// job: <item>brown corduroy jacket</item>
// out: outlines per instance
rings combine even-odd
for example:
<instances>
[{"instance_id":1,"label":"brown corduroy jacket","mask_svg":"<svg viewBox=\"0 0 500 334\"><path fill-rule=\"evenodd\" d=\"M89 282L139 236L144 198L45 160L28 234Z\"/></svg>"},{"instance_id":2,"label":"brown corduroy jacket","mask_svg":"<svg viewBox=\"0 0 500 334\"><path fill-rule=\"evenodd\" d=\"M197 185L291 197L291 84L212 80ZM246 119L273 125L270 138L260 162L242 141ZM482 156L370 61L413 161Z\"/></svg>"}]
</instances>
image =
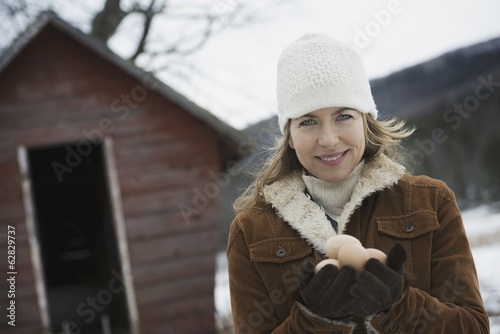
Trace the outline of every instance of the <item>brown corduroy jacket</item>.
<instances>
[{"instance_id":1,"label":"brown corduroy jacket","mask_svg":"<svg viewBox=\"0 0 500 334\"><path fill-rule=\"evenodd\" d=\"M299 275L303 262L309 259L319 262L324 256L324 243L336 233L322 209L304 193L305 186L299 175L292 175L264 188L265 202L238 214L231 226L227 251L232 310L235 333L420 333L473 334L489 333L489 323L480 295L476 271L459 210L452 192L444 183L424 176L413 176L404 173L404 168L383 155L366 163L352 196L338 222L340 233L356 236L365 247L377 248L387 253L398 241L406 247L408 258L404 265L407 282L402 298L386 312L363 318L328 319L314 313L301 303L299 292Z\"/></svg>"}]
</instances>

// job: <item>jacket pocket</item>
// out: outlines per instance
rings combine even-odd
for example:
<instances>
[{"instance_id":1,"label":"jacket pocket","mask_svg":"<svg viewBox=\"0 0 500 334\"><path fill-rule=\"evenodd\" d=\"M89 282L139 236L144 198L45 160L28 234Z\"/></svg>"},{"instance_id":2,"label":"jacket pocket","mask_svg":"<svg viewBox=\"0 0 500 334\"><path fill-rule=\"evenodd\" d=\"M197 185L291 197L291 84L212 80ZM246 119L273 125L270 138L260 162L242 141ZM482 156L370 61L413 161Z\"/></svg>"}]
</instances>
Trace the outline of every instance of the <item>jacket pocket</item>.
<instances>
[{"instance_id":1,"label":"jacket pocket","mask_svg":"<svg viewBox=\"0 0 500 334\"><path fill-rule=\"evenodd\" d=\"M388 252L396 242L402 243L406 249L407 253L407 260L404 265L405 271L410 277L414 277L418 273L419 280L412 280L411 285L419 288L426 292L430 291L431 262L433 232L441 227L440 226L436 212L428 210L419 210L404 215L396 216L379 217L375 218L381 241L385 247L385 251Z\"/></svg>"},{"instance_id":2,"label":"jacket pocket","mask_svg":"<svg viewBox=\"0 0 500 334\"><path fill-rule=\"evenodd\" d=\"M428 210L419 210L404 215L383 217L376 217L375 220L379 232L386 235L401 239L412 239L420 236L437 229L440 227L436 212Z\"/></svg>"},{"instance_id":3,"label":"jacket pocket","mask_svg":"<svg viewBox=\"0 0 500 334\"><path fill-rule=\"evenodd\" d=\"M254 262L284 263L295 260L307 257L313 253L312 247L305 242L302 238L296 237L279 237L260 241L252 244L249 246L250 254L250 260Z\"/></svg>"},{"instance_id":4,"label":"jacket pocket","mask_svg":"<svg viewBox=\"0 0 500 334\"><path fill-rule=\"evenodd\" d=\"M301 269L307 258L314 260L313 253L313 248L304 240L299 237L278 237L259 241L249 245L250 256L250 260L254 262L256 267L260 274L268 292L274 308L279 317L280 321L284 321L289 315L296 301L300 300L299 294L300 278Z\"/></svg>"}]
</instances>

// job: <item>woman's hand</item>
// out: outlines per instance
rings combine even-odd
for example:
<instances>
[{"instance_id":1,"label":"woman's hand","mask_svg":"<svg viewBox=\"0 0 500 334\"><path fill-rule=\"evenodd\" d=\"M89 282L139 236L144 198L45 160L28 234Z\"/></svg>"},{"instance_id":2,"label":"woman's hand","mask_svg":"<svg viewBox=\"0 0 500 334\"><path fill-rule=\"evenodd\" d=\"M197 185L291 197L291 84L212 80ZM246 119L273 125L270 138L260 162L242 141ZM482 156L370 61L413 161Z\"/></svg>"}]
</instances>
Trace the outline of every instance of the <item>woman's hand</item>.
<instances>
[{"instance_id":1,"label":"woman's hand","mask_svg":"<svg viewBox=\"0 0 500 334\"><path fill-rule=\"evenodd\" d=\"M391 306L399 300L404 290L405 277L403 271L403 264L406 260L407 255L406 251L402 245L398 243L389 252L386 265L375 259L371 259L366 262L364 269L358 272L355 277L355 283L351 286L349 291L352 298L346 307L351 313L357 316L366 316L388 310Z\"/></svg>"},{"instance_id":2,"label":"woman's hand","mask_svg":"<svg viewBox=\"0 0 500 334\"><path fill-rule=\"evenodd\" d=\"M313 311L318 314L332 319L345 317L353 315L362 317L388 310L393 304L399 300L404 290L405 279L403 271L403 265L407 257L406 251L402 245L398 243L389 252L386 265L375 259L369 259L362 270L356 273L353 267L349 265L344 266L340 269L333 265L327 265L314 275L315 265L311 262L306 262L302 268L300 290L303 303Z\"/></svg>"},{"instance_id":3,"label":"woman's hand","mask_svg":"<svg viewBox=\"0 0 500 334\"><path fill-rule=\"evenodd\" d=\"M339 270L336 266L329 264L322 268L318 273L314 274L314 269L315 265L311 262L306 262L302 268L301 277L300 293L303 303L313 311L318 314L328 318L339 318L348 316L353 314L346 308L347 301L352 299L349 291L356 282L355 278L356 273L353 267L349 265L344 266Z\"/></svg>"}]
</instances>

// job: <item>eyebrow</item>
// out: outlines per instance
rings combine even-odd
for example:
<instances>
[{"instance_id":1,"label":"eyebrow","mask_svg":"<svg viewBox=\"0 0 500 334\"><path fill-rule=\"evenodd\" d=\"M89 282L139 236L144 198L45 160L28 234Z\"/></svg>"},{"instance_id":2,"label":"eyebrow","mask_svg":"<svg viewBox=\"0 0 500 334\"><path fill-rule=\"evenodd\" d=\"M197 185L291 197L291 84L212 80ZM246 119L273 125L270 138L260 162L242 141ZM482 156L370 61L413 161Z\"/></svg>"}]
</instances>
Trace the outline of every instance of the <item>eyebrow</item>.
<instances>
[{"instance_id":1,"label":"eyebrow","mask_svg":"<svg viewBox=\"0 0 500 334\"><path fill-rule=\"evenodd\" d=\"M314 119L318 118L318 116L314 115L310 112L295 119L305 118L305 117L309 118L313 118ZM354 110L354 109L346 107L343 107L334 112L333 115L335 115L347 110Z\"/></svg>"}]
</instances>

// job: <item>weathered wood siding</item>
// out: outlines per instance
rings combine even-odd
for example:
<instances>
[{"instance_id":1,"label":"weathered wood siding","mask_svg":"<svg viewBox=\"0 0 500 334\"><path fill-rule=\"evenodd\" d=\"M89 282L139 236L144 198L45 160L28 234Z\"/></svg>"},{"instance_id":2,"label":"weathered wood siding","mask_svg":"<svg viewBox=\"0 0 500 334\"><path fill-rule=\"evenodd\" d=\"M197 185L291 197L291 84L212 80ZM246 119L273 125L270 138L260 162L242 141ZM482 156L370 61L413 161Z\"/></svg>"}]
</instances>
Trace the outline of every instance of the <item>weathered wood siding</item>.
<instances>
[{"instance_id":1,"label":"weathered wood siding","mask_svg":"<svg viewBox=\"0 0 500 334\"><path fill-rule=\"evenodd\" d=\"M216 189L213 177L219 169L217 138L213 129L152 90L150 78L145 77L142 82L133 78L57 29L49 25L0 73L0 219L1 253L4 258L0 271L7 272L5 238L8 224L16 227L17 255L16 309L17 313L15 333L37 333L41 330L33 270L26 233L21 182L16 150L17 145L35 146L71 143L98 138L102 133L112 137L115 158L127 233L134 288L142 333L214 333L214 303L213 299L216 244ZM199 214L189 216L189 221L185 220L179 209L180 202L199 209ZM0 325L0 332L10 329L4 315ZM0 307L5 307L8 302L6 293L0 294ZM0 281L1 291L7 291L6 279Z\"/></svg>"}]
</instances>

